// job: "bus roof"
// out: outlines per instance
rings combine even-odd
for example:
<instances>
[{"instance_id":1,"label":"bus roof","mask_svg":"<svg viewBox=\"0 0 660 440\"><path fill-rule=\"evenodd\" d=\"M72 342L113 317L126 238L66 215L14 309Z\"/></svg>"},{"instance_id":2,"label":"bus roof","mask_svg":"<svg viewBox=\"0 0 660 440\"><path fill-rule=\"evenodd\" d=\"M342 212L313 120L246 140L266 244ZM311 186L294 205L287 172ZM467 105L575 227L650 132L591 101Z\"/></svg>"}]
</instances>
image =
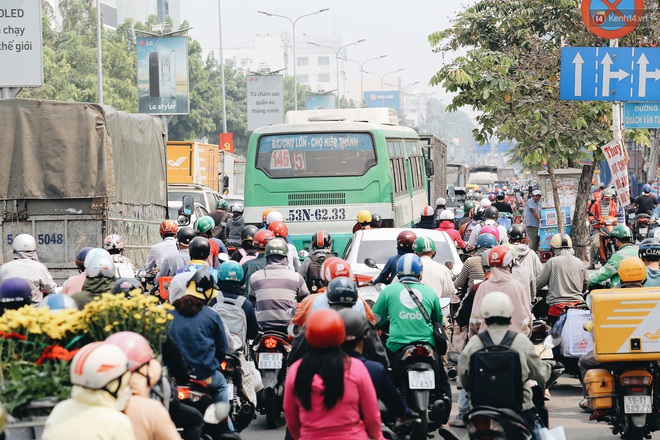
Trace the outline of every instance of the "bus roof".
<instances>
[{"instance_id":1,"label":"bus roof","mask_svg":"<svg viewBox=\"0 0 660 440\"><path fill-rule=\"evenodd\" d=\"M376 108L361 108L304 110L288 111L285 116L285 123L299 123L329 121L341 121L366 122L381 125L399 126L398 117L395 110L391 108L381 107Z\"/></svg>"},{"instance_id":2,"label":"bus roof","mask_svg":"<svg viewBox=\"0 0 660 440\"><path fill-rule=\"evenodd\" d=\"M351 132L380 131L386 136L402 136L406 138L418 138L417 132L411 128L403 126L396 126L380 125L363 122L334 121L331 123L327 122L311 122L291 123L277 124L261 127L254 131L253 134L272 134L295 133L335 132Z\"/></svg>"}]
</instances>

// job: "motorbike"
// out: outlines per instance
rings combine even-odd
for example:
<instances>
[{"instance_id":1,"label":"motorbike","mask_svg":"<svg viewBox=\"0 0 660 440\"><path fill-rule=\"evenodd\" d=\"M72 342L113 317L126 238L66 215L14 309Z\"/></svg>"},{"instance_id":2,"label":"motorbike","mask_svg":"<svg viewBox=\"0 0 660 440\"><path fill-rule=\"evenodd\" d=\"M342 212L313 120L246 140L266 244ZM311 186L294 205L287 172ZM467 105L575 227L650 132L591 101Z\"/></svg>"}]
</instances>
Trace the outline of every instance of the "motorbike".
<instances>
[{"instance_id":1,"label":"motorbike","mask_svg":"<svg viewBox=\"0 0 660 440\"><path fill-rule=\"evenodd\" d=\"M227 404L214 404L212 395L208 392L206 382L191 378L189 378L189 382L178 386L177 394L181 403L192 407L201 412L204 416L204 428L203 432L205 437L215 440L220 440L224 438L236 438L235 434L228 434L221 432L219 422L223 419L227 417L230 409Z\"/></svg>"},{"instance_id":2,"label":"motorbike","mask_svg":"<svg viewBox=\"0 0 660 440\"><path fill-rule=\"evenodd\" d=\"M653 217L649 225L649 232L648 230L647 238L653 238L660 239L660 217Z\"/></svg>"},{"instance_id":3,"label":"motorbike","mask_svg":"<svg viewBox=\"0 0 660 440\"><path fill-rule=\"evenodd\" d=\"M613 435L619 435L629 440L639 440L650 437L652 432L660 430L660 397L657 392L659 373L660 369L657 361L647 361L643 362L621 362L605 364L605 368L589 370L585 376L585 383L589 396L590 407L594 410L589 419L601 422L605 422L611 427Z\"/></svg>"},{"instance_id":4,"label":"motorbike","mask_svg":"<svg viewBox=\"0 0 660 440\"><path fill-rule=\"evenodd\" d=\"M612 216L603 216L600 221L594 221L592 224L593 228L599 231L600 235L600 245L598 257L599 262L604 265L615 251L614 246L610 239L610 234L612 230L617 224L617 218Z\"/></svg>"},{"instance_id":5,"label":"motorbike","mask_svg":"<svg viewBox=\"0 0 660 440\"><path fill-rule=\"evenodd\" d=\"M277 428L282 410L284 384L287 371L287 364L286 359L291 349L291 345L286 334L267 330L253 342L252 353L258 369L261 375L264 388L257 395L257 408L261 414L265 414L268 428L273 429Z\"/></svg>"},{"instance_id":6,"label":"motorbike","mask_svg":"<svg viewBox=\"0 0 660 440\"><path fill-rule=\"evenodd\" d=\"M636 216L634 222L633 228L634 238L640 242L646 238L648 234L649 230L649 226L651 222L651 216L645 213L641 213Z\"/></svg>"},{"instance_id":7,"label":"motorbike","mask_svg":"<svg viewBox=\"0 0 660 440\"><path fill-rule=\"evenodd\" d=\"M243 392L243 372L239 356L235 354L227 354L224 361L220 364L220 369L228 384L230 409L229 415L237 432L240 432L249 426L254 417L255 409L254 405Z\"/></svg>"}]
</instances>

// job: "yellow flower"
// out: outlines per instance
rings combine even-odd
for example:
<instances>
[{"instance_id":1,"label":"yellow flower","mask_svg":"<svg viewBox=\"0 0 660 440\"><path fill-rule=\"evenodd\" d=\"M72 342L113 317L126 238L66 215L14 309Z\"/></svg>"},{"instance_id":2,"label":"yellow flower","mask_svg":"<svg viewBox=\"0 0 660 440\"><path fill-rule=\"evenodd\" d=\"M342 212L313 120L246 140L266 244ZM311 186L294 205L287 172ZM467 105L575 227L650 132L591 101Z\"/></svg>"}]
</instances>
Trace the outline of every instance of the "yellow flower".
<instances>
[{"instance_id":1,"label":"yellow flower","mask_svg":"<svg viewBox=\"0 0 660 440\"><path fill-rule=\"evenodd\" d=\"M164 318L160 317L158 318L156 318L155 321L157 324L164 324L168 321Z\"/></svg>"},{"instance_id":2,"label":"yellow flower","mask_svg":"<svg viewBox=\"0 0 660 440\"><path fill-rule=\"evenodd\" d=\"M113 327L113 326L109 324L104 327L104 331L107 332L108 332L112 331Z\"/></svg>"},{"instance_id":3,"label":"yellow flower","mask_svg":"<svg viewBox=\"0 0 660 440\"><path fill-rule=\"evenodd\" d=\"M134 312L132 316L137 320L141 320L142 318L142 314L136 312L135 314Z\"/></svg>"}]
</instances>

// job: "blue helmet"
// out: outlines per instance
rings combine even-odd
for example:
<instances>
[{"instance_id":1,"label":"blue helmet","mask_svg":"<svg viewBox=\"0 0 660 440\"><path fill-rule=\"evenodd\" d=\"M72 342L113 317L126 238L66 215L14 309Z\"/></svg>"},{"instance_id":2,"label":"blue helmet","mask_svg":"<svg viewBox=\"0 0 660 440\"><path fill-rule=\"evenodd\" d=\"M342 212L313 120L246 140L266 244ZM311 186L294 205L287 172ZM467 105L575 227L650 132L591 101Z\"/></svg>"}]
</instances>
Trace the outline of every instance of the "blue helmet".
<instances>
[{"instance_id":1,"label":"blue helmet","mask_svg":"<svg viewBox=\"0 0 660 440\"><path fill-rule=\"evenodd\" d=\"M244 275L242 267L238 262L234 261L228 261L222 264L221 264L218 270L218 279L221 281L234 281L241 282L243 279L243 275Z\"/></svg>"},{"instance_id":2,"label":"blue helmet","mask_svg":"<svg viewBox=\"0 0 660 440\"><path fill-rule=\"evenodd\" d=\"M39 304L38 307L49 307L50 311L54 312L65 309L78 309L77 305L74 299L66 294L59 293L55 293L46 296Z\"/></svg>"},{"instance_id":3,"label":"blue helmet","mask_svg":"<svg viewBox=\"0 0 660 440\"><path fill-rule=\"evenodd\" d=\"M643 192L645 193L649 193L651 192L651 188L650 183L649 185L648 183L643 185Z\"/></svg>"},{"instance_id":4,"label":"blue helmet","mask_svg":"<svg viewBox=\"0 0 660 440\"><path fill-rule=\"evenodd\" d=\"M399 278L408 277L414 277L418 278L421 276L423 268L422 262L420 257L415 254L405 254L399 258L397 264L397 275Z\"/></svg>"},{"instance_id":5,"label":"blue helmet","mask_svg":"<svg viewBox=\"0 0 660 440\"><path fill-rule=\"evenodd\" d=\"M23 278L8 278L1 283L0 284L0 315L2 310L3 309L17 309L30 303L32 289L29 283Z\"/></svg>"},{"instance_id":6,"label":"blue helmet","mask_svg":"<svg viewBox=\"0 0 660 440\"><path fill-rule=\"evenodd\" d=\"M333 306L342 307L351 307L358 301L358 289L356 284L351 278L345 277L339 277L332 280L328 285L326 294L329 305L333 308Z\"/></svg>"},{"instance_id":7,"label":"blue helmet","mask_svg":"<svg viewBox=\"0 0 660 440\"><path fill-rule=\"evenodd\" d=\"M497 240L495 236L489 233L487 233L480 235L477 240L476 249L485 248L491 248L498 245L498 244Z\"/></svg>"}]
</instances>

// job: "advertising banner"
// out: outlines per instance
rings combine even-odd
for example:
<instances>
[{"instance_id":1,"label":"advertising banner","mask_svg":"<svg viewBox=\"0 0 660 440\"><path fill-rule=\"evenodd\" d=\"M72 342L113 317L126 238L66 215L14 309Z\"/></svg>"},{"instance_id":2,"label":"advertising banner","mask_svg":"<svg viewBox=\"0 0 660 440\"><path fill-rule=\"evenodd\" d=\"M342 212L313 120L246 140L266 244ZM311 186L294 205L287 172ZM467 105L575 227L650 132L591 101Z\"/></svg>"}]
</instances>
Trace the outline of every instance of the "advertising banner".
<instances>
[{"instance_id":1,"label":"advertising banner","mask_svg":"<svg viewBox=\"0 0 660 440\"><path fill-rule=\"evenodd\" d=\"M400 92L397 90L388 90L384 91L367 91L363 92L363 97L366 107L384 107L393 108L396 110L397 114L400 113Z\"/></svg>"},{"instance_id":2,"label":"advertising banner","mask_svg":"<svg viewBox=\"0 0 660 440\"><path fill-rule=\"evenodd\" d=\"M0 5L0 67L0 87L37 87L43 85L42 36L41 25L41 0L1 0Z\"/></svg>"},{"instance_id":3,"label":"advertising banner","mask_svg":"<svg viewBox=\"0 0 660 440\"><path fill-rule=\"evenodd\" d=\"M335 101L336 103L336 95L332 94L320 94L308 92L306 95L306 110L325 109L332 109L336 108Z\"/></svg>"},{"instance_id":4,"label":"advertising banner","mask_svg":"<svg viewBox=\"0 0 660 440\"><path fill-rule=\"evenodd\" d=\"M157 115L181 115L189 113L189 93L187 37L150 37L137 39L137 69L139 112Z\"/></svg>"},{"instance_id":5,"label":"advertising banner","mask_svg":"<svg viewBox=\"0 0 660 440\"><path fill-rule=\"evenodd\" d=\"M628 158L625 147L621 141L613 141L601 147L605 156L612 174L612 177L619 202L619 206L624 208L631 203L630 199L627 162Z\"/></svg>"},{"instance_id":6,"label":"advertising banner","mask_svg":"<svg viewBox=\"0 0 660 440\"><path fill-rule=\"evenodd\" d=\"M283 86L284 80L282 75L247 75L247 101L248 123L248 131L253 131L260 127L284 122L284 109Z\"/></svg>"}]
</instances>

